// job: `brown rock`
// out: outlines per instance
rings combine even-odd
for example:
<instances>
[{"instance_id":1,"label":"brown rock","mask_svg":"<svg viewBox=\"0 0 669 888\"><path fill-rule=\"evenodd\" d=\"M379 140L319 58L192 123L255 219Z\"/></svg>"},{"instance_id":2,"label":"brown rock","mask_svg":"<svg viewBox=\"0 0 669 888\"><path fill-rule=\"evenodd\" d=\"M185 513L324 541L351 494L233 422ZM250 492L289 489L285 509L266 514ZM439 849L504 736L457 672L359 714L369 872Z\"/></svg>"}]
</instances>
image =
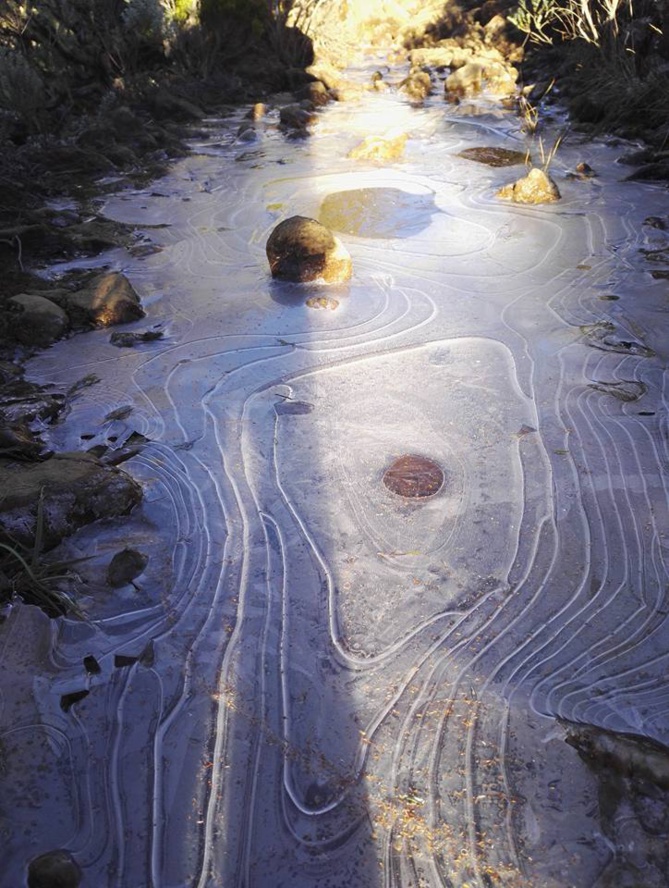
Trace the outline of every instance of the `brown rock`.
<instances>
[{"instance_id":1,"label":"brown rock","mask_svg":"<svg viewBox=\"0 0 669 888\"><path fill-rule=\"evenodd\" d=\"M350 255L341 242L330 230L316 220L300 216L294 216L280 223L273 231L268 240L266 250L272 276L278 279L299 282L304 282L322 279L325 283L338 283L348 280L352 273L352 263Z\"/></svg>"},{"instance_id":2,"label":"brown rock","mask_svg":"<svg viewBox=\"0 0 669 888\"><path fill-rule=\"evenodd\" d=\"M247 114L246 117L253 121L258 121L262 119L266 116L267 112L267 105L261 102L256 102L252 107Z\"/></svg>"},{"instance_id":3,"label":"brown rock","mask_svg":"<svg viewBox=\"0 0 669 888\"><path fill-rule=\"evenodd\" d=\"M484 89L488 92L498 96L507 96L515 93L518 73L514 68L494 59L489 59L481 57L468 62L463 66L450 74L445 82L445 89L448 95L455 98L470 97L477 95Z\"/></svg>"},{"instance_id":4,"label":"brown rock","mask_svg":"<svg viewBox=\"0 0 669 888\"><path fill-rule=\"evenodd\" d=\"M315 106L324 106L333 100L333 96L322 82L316 81L308 84L295 92L295 97L300 101L309 101Z\"/></svg>"},{"instance_id":5,"label":"brown rock","mask_svg":"<svg viewBox=\"0 0 669 888\"><path fill-rule=\"evenodd\" d=\"M285 106L280 110L280 124L283 129L306 135L306 133L310 124L313 123L317 116L313 104L307 101L302 103L296 103Z\"/></svg>"},{"instance_id":6,"label":"brown rock","mask_svg":"<svg viewBox=\"0 0 669 888\"><path fill-rule=\"evenodd\" d=\"M532 168L527 175L516 182L508 184L498 191L497 197L518 203L533 204L538 204L558 201L561 197L558 187L548 174L539 168Z\"/></svg>"},{"instance_id":7,"label":"brown rock","mask_svg":"<svg viewBox=\"0 0 669 888\"><path fill-rule=\"evenodd\" d=\"M308 74L315 77L324 84L327 89L334 89L339 86L341 79L341 72L333 65L325 61L320 61L317 63L313 64L306 69Z\"/></svg>"},{"instance_id":8,"label":"brown rock","mask_svg":"<svg viewBox=\"0 0 669 888\"><path fill-rule=\"evenodd\" d=\"M527 157L527 152L522 152L492 146L494 147L472 147L459 152L458 156L467 159L482 163L492 167L504 167L524 163Z\"/></svg>"},{"instance_id":9,"label":"brown rock","mask_svg":"<svg viewBox=\"0 0 669 888\"><path fill-rule=\"evenodd\" d=\"M9 299L7 305L11 312L9 323L10 332L17 341L25 345L43 347L48 346L64 336L68 332L70 324L66 312L52 301L40 295L26 294L20 294Z\"/></svg>"},{"instance_id":10,"label":"brown rock","mask_svg":"<svg viewBox=\"0 0 669 888\"><path fill-rule=\"evenodd\" d=\"M397 495L407 498L427 498L435 495L442 488L444 481L444 473L441 467L434 461L424 456L413 454L407 454L396 459L383 475L383 482L387 488Z\"/></svg>"},{"instance_id":11,"label":"brown rock","mask_svg":"<svg viewBox=\"0 0 669 888\"><path fill-rule=\"evenodd\" d=\"M429 74L424 71L417 70L411 73L400 85L400 91L404 93L411 101L419 103L424 101L428 97L432 91L432 82Z\"/></svg>"},{"instance_id":12,"label":"brown rock","mask_svg":"<svg viewBox=\"0 0 669 888\"><path fill-rule=\"evenodd\" d=\"M121 273L110 272L99 275L81 290L64 298L63 305L74 327L105 327L132 322L144 316L138 296L128 279Z\"/></svg>"}]
</instances>

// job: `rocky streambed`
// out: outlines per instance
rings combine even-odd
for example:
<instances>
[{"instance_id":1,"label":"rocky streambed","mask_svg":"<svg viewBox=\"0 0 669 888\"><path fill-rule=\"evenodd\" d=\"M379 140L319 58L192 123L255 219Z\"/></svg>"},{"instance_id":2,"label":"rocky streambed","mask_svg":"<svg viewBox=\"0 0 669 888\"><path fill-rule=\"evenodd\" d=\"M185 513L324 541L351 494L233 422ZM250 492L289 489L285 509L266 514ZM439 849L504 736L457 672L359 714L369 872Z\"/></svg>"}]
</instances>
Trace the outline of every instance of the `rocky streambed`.
<instances>
[{"instance_id":1,"label":"rocky streambed","mask_svg":"<svg viewBox=\"0 0 669 888\"><path fill-rule=\"evenodd\" d=\"M52 289L81 266L95 273L87 292L114 284L137 294L143 314L110 331L64 286L49 317L93 327L35 354L18 386L55 412L37 412L8 440L12 494L32 483L33 513L22 523L6 502L4 528L27 548L53 531L58 515L88 510L88 522L39 562L40 580L71 595L81 613L52 619L38 607L12 600L0 625L3 886L54 884L53 866L73 885L160 886L665 885L668 877L666 658L666 326L669 231L665 190L648 182L630 182L620 160L635 147L612 139L584 141L559 119L531 134L496 66L460 73L424 58L420 71L378 57L350 70L336 103L296 96L201 124L184 159L147 187L124 187L99 201L100 216L142 232L142 251L124 248L43 269ZM351 259L337 283L272 278L266 245L279 225L296 216L321 221ZM522 184L530 167L549 175L545 192ZM41 476L56 459L62 505L54 512L56 485ZM98 471L107 484L76 502ZM43 306L23 300L21 322ZM540 201L516 199L527 187Z\"/></svg>"}]
</instances>

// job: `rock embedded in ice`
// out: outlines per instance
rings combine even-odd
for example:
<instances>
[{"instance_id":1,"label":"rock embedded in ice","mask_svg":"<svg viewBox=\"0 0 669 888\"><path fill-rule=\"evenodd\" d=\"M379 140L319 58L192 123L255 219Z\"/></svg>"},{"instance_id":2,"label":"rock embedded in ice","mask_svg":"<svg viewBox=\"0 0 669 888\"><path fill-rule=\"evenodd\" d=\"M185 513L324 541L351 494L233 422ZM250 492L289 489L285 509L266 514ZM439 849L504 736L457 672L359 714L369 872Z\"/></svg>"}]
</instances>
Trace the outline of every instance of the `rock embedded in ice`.
<instances>
[{"instance_id":1,"label":"rock embedded in ice","mask_svg":"<svg viewBox=\"0 0 669 888\"><path fill-rule=\"evenodd\" d=\"M143 572L148 562L148 556L134 549L126 548L114 555L108 567L107 574L108 583L114 588L119 588L130 583Z\"/></svg>"},{"instance_id":2,"label":"rock embedded in ice","mask_svg":"<svg viewBox=\"0 0 669 888\"><path fill-rule=\"evenodd\" d=\"M476 146L462 150L457 156L493 167L504 167L524 163L528 153L497 147L480 147Z\"/></svg>"},{"instance_id":3,"label":"rock embedded in ice","mask_svg":"<svg viewBox=\"0 0 669 888\"><path fill-rule=\"evenodd\" d=\"M327 283L340 283L348 280L352 273L352 261L348 252L339 239L327 228L316 220L301 216L293 216L280 223L272 232L267 243L266 250L272 276L277 279L296 282L305 282L321 280Z\"/></svg>"},{"instance_id":4,"label":"rock embedded in ice","mask_svg":"<svg viewBox=\"0 0 669 888\"><path fill-rule=\"evenodd\" d=\"M70 852L63 849L59 849L42 854L31 861L28 870L28 888L76 888L80 885L82 878L82 870Z\"/></svg>"},{"instance_id":5,"label":"rock embedded in ice","mask_svg":"<svg viewBox=\"0 0 669 888\"><path fill-rule=\"evenodd\" d=\"M444 480L444 472L436 462L424 456L413 454L407 454L396 459L384 474L383 481L386 487L394 493L405 498L426 498L435 495L442 488Z\"/></svg>"},{"instance_id":6,"label":"rock embedded in ice","mask_svg":"<svg viewBox=\"0 0 669 888\"><path fill-rule=\"evenodd\" d=\"M527 175L513 183L506 185L497 192L497 197L518 203L531 204L538 204L557 201L561 199L561 195L555 182L545 171L538 168L532 168Z\"/></svg>"}]
</instances>

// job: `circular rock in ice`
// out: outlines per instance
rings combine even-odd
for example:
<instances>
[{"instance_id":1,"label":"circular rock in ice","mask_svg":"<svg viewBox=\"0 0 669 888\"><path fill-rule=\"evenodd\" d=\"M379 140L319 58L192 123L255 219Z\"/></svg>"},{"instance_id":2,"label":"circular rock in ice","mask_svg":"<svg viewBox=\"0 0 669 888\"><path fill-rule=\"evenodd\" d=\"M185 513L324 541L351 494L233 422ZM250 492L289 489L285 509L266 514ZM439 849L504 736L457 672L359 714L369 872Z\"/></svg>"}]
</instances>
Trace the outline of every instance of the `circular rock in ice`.
<instances>
[{"instance_id":1,"label":"circular rock in ice","mask_svg":"<svg viewBox=\"0 0 669 888\"><path fill-rule=\"evenodd\" d=\"M42 854L31 861L28 870L28 888L76 888L80 885L82 877L82 870L70 852L66 850L60 849Z\"/></svg>"},{"instance_id":2,"label":"circular rock in ice","mask_svg":"<svg viewBox=\"0 0 669 888\"><path fill-rule=\"evenodd\" d=\"M326 283L339 283L348 280L352 273L352 263L350 255L339 239L326 227L316 220L301 216L293 216L283 221L272 231L266 246L266 250L272 276L281 280L304 282L322 279Z\"/></svg>"},{"instance_id":3,"label":"circular rock in ice","mask_svg":"<svg viewBox=\"0 0 669 888\"><path fill-rule=\"evenodd\" d=\"M384 472L383 481L386 487L394 493L405 498L428 498L439 492L444 483L444 473L440 466L432 460L423 456L414 454L408 454L400 457Z\"/></svg>"}]
</instances>

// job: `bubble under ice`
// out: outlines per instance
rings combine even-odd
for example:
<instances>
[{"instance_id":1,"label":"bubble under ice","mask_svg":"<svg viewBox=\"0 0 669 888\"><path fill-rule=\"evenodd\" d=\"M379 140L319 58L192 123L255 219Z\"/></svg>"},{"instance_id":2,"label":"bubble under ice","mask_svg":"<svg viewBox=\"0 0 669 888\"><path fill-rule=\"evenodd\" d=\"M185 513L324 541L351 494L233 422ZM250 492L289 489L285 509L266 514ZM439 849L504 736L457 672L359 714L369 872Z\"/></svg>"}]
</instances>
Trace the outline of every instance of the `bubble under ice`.
<instances>
[{"instance_id":1,"label":"bubble under ice","mask_svg":"<svg viewBox=\"0 0 669 888\"><path fill-rule=\"evenodd\" d=\"M304 143L286 143L270 115L253 146L235 142L236 119L224 121L163 179L143 191L123 191L106 200L104 214L142 227L160 251L106 256L139 290L151 322L164 324L164 339L119 351L100 330L58 344L31 362L31 378L67 386L94 371L102 381L80 394L65 425L50 430L52 447L121 446L136 431L149 440L124 467L145 485L145 505L130 521L82 530L69 544L72 554L90 554L79 591L90 621L48 620L33 608L16 606L0 627L3 887L20 885L28 860L45 850L67 846L84 869L85 883L130 888L466 885L592 886L616 864L612 843L597 820L597 782L565 739L557 718L668 741L666 284L643 253L669 247L669 234L644 219L666 219L666 190L649 184L621 182L620 146L565 139L553 165L564 200L548 207L515 207L493 197L517 171L489 168L457 155L468 148L495 144L525 150L517 119L480 103L474 116L435 97L418 110L391 93L327 107ZM355 233L342 235L355 263L352 282L326 291L339 304L331 311L312 311L305 302L325 291L271 282L263 249L273 225L294 213L316 217L326 197L363 191L383 196L383 231L375 215L369 238L356 203ZM387 467L404 454L419 454L441 466L445 481L436 496L403 499L382 484ZM386 132L389 123L410 133L405 160L383 169L346 159L363 134ZM151 557L135 584L109 591L102 579L113 556L127 545ZM582 182L563 177L586 157L599 176Z\"/></svg>"}]
</instances>

